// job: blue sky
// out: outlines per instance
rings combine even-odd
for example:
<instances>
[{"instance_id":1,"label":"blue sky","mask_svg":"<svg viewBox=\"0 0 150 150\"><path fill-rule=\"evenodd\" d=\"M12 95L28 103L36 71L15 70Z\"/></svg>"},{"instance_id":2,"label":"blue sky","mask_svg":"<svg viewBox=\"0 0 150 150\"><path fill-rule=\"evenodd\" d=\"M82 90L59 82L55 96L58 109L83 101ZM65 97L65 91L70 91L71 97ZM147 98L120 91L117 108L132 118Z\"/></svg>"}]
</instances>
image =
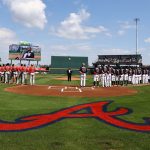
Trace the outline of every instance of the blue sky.
<instances>
[{"instance_id":1,"label":"blue sky","mask_svg":"<svg viewBox=\"0 0 150 150\"><path fill-rule=\"evenodd\" d=\"M12 0L0 0L0 47L1 57L3 62L8 62L8 48L9 44L16 43L20 41L28 41L34 44L42 47L42 59L41 64L50 64L50 58L52 55L77 56L88 56L90 65L97 60L97 55L104 54L135 54L136 49L135 26L134 18L140 18L138 25L139 36L138 53L142 54L144 64L150 64L150 20L150 8L149 10L150 0L79 0Z\"/></svg>"}]
</instances>

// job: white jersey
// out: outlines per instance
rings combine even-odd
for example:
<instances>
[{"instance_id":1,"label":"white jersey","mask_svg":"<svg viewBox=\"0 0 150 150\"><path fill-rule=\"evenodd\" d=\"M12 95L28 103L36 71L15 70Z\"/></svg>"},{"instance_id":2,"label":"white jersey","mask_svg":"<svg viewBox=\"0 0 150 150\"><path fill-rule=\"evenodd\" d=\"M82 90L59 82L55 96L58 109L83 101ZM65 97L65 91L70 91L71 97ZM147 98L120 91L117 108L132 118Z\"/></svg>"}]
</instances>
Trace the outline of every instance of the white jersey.
<instances>
[{"instance_id":1,"label":"white jersey","mask_svg":"<svg viewBox=\"0 0 150 150\"><path fill-rule=\"evenodd\" d=\"M129 80L129 78L128 74L126 74L125 73L124 78L125 81Z\"/></svg>"}]
</instances>

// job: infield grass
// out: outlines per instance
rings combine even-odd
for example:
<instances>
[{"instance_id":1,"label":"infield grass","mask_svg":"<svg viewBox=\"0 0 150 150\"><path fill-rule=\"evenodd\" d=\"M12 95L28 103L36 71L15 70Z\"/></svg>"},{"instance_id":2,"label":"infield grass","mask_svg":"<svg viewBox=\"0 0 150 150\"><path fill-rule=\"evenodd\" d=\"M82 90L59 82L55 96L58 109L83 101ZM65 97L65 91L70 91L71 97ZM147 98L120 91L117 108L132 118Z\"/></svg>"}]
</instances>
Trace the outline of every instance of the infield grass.
<instances>
[{"instance_id":1,"label":"infield grass","mask_svg":"<svg viewBox=\"0 0 150 150\"><path fill-rule=\"evenodd\" d=\"M66 119L44 127L27 131L17 132L0 132L0 150L150 150L150 134L126 130L127 129L121 129L104 123L92 118L83 119ZM66 97L36 96L32 96L22 95L5 92L4 89L5 88L12 85L8 85L0 84L0 120L13 121L18 118L25 116L37 114L41 114L53 112L64 108L80 104L98 101L111 100L115 101L110 105L109 104L108 110L113 110L117 107L125 107L133 109L133 113L128 115L123 116L119 117L128 121L139 123L143 122L142 117L150 117L150 86L133 87L138 90L138 94L130 96L115 97L109 98L78 98ZM37 75L36 83L39 84L55 85L62 84L68 85L72 84L75 85L79 85L79 81L73 81L70 83L67 81L56 80L53 78L61 76L59 75ZM87 84L92 86L92 79L88 77Z\"/></svg>"}]
</instances>

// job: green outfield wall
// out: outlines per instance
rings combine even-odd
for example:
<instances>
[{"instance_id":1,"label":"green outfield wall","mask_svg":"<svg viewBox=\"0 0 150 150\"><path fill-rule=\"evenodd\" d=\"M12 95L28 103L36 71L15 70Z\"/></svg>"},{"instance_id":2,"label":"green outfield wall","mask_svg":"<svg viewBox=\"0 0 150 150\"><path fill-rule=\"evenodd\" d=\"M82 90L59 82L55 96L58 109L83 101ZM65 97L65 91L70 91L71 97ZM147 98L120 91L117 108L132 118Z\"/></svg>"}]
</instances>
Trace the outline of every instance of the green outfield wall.
<instances>
[{"instance_id":1,"label":"green outfield wall","mask_svg":"<svg viewBox=\"0 0 150 150\"><path fill-rule=\"evenodd\" d=\"M82 65L82 63L85 63L86 67L88 67L88 57L84 57L72 56L51 56L51 62L50 73L55 74L66 74L66 70L69 68L71 68L73 70L73 74L77 74L79 73L79 69Z\"/></svg>"}]
</instances>

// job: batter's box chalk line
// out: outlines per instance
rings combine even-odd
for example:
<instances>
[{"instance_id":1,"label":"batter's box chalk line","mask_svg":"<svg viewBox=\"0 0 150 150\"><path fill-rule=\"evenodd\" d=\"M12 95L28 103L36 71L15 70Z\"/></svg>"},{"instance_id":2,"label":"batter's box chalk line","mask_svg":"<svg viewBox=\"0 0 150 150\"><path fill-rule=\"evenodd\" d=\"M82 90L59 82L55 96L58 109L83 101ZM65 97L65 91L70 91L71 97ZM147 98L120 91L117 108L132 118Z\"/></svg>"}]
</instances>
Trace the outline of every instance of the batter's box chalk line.
<instances>
[{"instance_id":1,"label":"batter's box chalk line","mask_svg":"<svg viewBox=\"0 0 150 150\"><path fill-rule=\"evenodd\" d=\"M61 89L61 87L55 86L48 86L48 90L51 89Z\"/></svg>"},{"instance_id":2,"label":"batter's box chalk line","mask_svg":"<svg viewBox=\"0 0 150 150\"><path fill-rule=\"evenodd\" d=\"M82 90L80 88L76 87L65 87L61 89L61 92L73 92L71 93L78 92L82 92ZM66 90L69 89L76 89L72 91L73 90Z\"/></svg>"}]
</instances>

